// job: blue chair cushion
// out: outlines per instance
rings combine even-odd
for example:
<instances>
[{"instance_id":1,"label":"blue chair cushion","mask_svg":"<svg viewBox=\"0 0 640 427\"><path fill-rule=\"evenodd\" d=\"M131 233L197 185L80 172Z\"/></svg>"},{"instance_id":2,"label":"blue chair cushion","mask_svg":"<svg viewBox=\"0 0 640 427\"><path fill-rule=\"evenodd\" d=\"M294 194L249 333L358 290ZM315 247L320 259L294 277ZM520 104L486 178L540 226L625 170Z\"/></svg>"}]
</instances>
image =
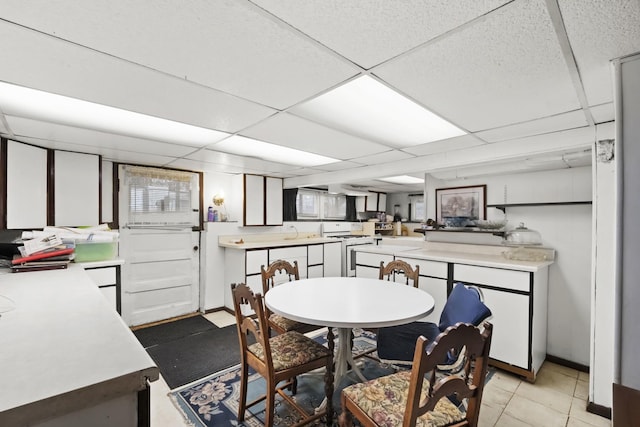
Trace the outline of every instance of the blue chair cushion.
<instances>
[{"instance_id":1,"label":"blue chair cushion","mask_svg":"<svg viewBox=\"0 0 640 427\"><path fill-rule=\"evenodd\" d=\"M377 350L379 358L388 361L399 361L412 362L413 360L417 338L422 335L430 341L433 341L441 332L436 324L431 322L413 322L408 324L379 328L377 334Z\"/></svg>"},{"instance_id":2,"label":"blue chair cushion","mask_svg":"<svg viewBox=\"0 0 640 427\"><path fill-rule=\"evenodd\" d=\"M459 322L470 323L476 326L480 325L481 322L492 314L488 307L481 301L478 292L472 288L468 288L461 283L455 283L452 291L447 300L440 317L439 330L443 331L448 327L453 325Z\"/></svg>"}]
</instances>

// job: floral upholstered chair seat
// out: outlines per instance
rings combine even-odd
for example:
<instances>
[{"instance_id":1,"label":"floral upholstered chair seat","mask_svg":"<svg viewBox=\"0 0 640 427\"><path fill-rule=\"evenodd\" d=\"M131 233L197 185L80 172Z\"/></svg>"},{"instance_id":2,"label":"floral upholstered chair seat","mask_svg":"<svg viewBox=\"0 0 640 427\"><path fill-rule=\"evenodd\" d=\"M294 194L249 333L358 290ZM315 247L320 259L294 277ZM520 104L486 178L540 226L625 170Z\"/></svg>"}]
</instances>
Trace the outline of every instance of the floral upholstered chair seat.
<instances>
[{"instance_id":1,"label":"floral upholstered chair seat","mask_svg":"<svg viewBox=\"0 0 640 427\"><path fill-rule=\"evenodd\" d=\"M276 314L272 314L269 318L269 322L273 325L277 325L283 331L292 331L297 330L301 328L306 325L300 323L296 321Z\"/></svg>"},{"instance_id":2,"label":"floral upholstered chair seat","mask_svg":"<svg viewBox=\"0 0 640 427\"><path fill-rule=\"evenodd\" d=\"M380 426L402 426L404 413L407 403L411 372L407 370L362 383L356 384L344 389L343 393L356 402L365 413ZM465 414L448 399L441 399L436 405L434 411L429 412L417 418L416 427L435 427L446 426L465 419ZM426 379L422 385L421 401L425 398L430 383Z\"/></svg>"},{"instance_id":3,"label":"floral upholstered chair seat","mask_svg":"<svg viewBox=\"0 0 640 427\"><path fill-rule=\"evenodd\" d=\"M320 344L295 331L291 331L283 334L277 335L269 339L269 343L271 350L273 365L275 371L280 371L328 356L330 352L327 348ZM259 358L264 360L264 352L263 347L260 343L256 343L249 346L248 350Z\"/></svg>"}]
</instances>

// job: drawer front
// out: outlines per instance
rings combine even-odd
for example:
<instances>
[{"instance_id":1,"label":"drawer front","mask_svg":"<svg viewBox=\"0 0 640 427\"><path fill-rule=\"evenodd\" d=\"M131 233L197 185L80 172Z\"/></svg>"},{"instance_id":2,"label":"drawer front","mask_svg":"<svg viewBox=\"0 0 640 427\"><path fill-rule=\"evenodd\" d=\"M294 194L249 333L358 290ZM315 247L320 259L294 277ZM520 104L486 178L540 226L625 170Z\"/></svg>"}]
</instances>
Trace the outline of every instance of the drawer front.
<instances>
[{"instance_id":1,"label":"drawer front","mask_svg":"<svg viewBox=\"0 0 640 427\"><path fill-rule=\"evenodd\" d=\"M409 258L403 257L396 257L396 259L405 261L412 267L418 265L420 270L419 272L421 276L427 276L440 278L445 279L448 277L448 263L444 262Z\"/></svg>"},{"instance_id":2,"label":"drawer front","mask_svg":"<svg viewBox=\"0 0 640 427\"><path fill-rule=\"evenodd\" d=\"M319 244L320 245L308 245L308 265L314 265L323 264L324 260L324 256L323 245Z\"/></svg>"},{"instance_id":3,"label":"drawer front","mask_svg":"<svg viewBox=\"0 0 640 427\"><path fill-rule=\"evenodd\" d=\"M364 252L356 252L356 265L363 265L373 267L379 269L380 263L382 261L386 264L393 260L393 256L386 254L380 254Z\"/></svg>"},{"instance_id":4,"label":"drawer front","mask_svg":"<svg viewBox=\"0 0 640 427\"><path fill-rule=\"evenodd\" d=\"M280 259L284 259L290 261L296 260L299 258L307 258L307 246L298 246L294 247L291 247L272 249L269 250L269 263Z\"/></svg>"},{"instance_id":5,"label":"drawer front","mask_svg":"<svg viewBox=\"0 0 640 427\"><path fill-rule=\"evenodd\" d=\"M97 286L114 285L117 283L116 272L116 267L107 267L103 268L87 269L86 271L87 273L95 283Z\"/></svg>"},{"instance_id":6,"label":"drawer front","mask_svg":"<svg viewBox=\"0 0 640 427\"><path fill-rule=\"evenodd\" d=\"M481 284L501 288L529 292L530 290L530 273L521 271L484 267L473 266L460 264L455 264L453 277L454 281L460 281L470 283Z\"/></svg>"}]
</instances>

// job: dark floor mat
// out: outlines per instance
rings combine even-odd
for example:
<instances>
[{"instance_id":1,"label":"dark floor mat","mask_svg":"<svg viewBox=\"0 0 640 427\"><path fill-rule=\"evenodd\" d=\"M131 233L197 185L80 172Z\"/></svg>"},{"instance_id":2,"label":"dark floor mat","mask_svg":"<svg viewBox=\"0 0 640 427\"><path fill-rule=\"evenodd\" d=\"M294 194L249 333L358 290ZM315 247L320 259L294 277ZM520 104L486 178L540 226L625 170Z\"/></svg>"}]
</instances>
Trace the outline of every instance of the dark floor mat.
<instances>
[{"instance_id":1,"label":"dark floor mat","mask_svg":"<svg viewBox=\"0 0 640 427\"><path fill-rule=\"evenodd\" d=\"M162 324L141 329L134 331L135 335L142 345L146 348L161 344L170 342L184 337L189 335L198 333L213 329L219 328L202 316L194 316Z\"/></svg>"},{"instance_id":2,"label":"dark floor mat","mask_svg":"<svg viewBox=\"0 0 640 427\"><path fill-rule=\"evenodd\" d=\"M239 363L240 357L237 329L235 325L222 328L216 328L192 334L147 348L147 351L158 367L170 390Z\"/></svg>"}]
</instances>

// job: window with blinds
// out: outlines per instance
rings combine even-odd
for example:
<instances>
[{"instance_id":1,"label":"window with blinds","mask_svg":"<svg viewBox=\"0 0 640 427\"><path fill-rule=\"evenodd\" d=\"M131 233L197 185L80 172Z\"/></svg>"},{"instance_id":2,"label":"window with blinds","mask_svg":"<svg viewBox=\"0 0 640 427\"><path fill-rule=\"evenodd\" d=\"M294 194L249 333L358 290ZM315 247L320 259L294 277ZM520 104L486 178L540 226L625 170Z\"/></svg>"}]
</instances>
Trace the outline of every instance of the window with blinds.
<instances>
[{"instance_id":1,"label":"window with blinds","mask_svg":"<svg viewBox=\"0 0 640 427\"><path fill-rule=\"evenodd\" d=\"M128 226L181 226L190 227L198 225L198 177L196 173L138 166L126 166L124 179L128 192Z\"/></svg>"}]
</instances>

